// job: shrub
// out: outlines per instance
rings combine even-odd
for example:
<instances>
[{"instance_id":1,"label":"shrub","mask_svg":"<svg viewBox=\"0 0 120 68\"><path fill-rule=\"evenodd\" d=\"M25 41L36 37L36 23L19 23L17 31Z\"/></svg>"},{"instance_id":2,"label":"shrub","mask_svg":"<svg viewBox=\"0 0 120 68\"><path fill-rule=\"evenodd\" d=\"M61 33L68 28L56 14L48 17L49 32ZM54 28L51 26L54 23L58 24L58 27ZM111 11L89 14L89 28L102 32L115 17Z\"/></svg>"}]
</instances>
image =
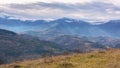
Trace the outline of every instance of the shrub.
<instances>
[{"instance_id":1,"label":"shrub","mask_svg":"<svg viewBox=\"0 0 120 68\"><path fill-rule=\"evenodd\" d=\"M57 68L74 68L75 67L72 63L68 62L64 62L60 64L59 64Z\"/></svg>"}]
</instances>

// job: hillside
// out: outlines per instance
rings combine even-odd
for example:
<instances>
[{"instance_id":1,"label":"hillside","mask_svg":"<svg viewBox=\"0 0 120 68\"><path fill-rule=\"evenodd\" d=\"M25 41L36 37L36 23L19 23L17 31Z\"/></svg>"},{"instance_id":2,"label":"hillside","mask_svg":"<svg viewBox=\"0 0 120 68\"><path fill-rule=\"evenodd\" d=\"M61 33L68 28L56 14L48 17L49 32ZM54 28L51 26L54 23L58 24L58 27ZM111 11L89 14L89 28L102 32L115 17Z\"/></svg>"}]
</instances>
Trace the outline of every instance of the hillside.
<instances>
[{"instance_id":1,"label":"hillside","mask_svg":"<svg viewBox=\"0 0 120 68\"><path fill-rule=\"evenodd\" d=\"M57 44L46 41L43 41L33 37L26 35L20 35L15 33L11 31L0 29L0 60L4 61L4 63L7 63L20 60L29 59L40 57L45 56L43 55L48 55L48 56L52 54L52 55L59 54L60 49L58 45Z\"/></svg>"},{"instance_id":2,"label":"hillside","mask_svg":"<svg viewBox=\"0 0 120 68\"><path fill-rule=\"evenodd\" d=\"M106 47L104 45L96 43L97 42L92 42L88 40L86 40L88 39L84 37L80 37L68 35L63 35L59 36L49 40L50 41L58 44L62 46L60 47L63 47L68 50L76 52L76 51L79 52L89 52L96 49L103 49Z\"/></svg>"},{"instance_id":3,"label":"hillside","mask_svg":"<svg viewBox=\"0 0 120 68\"><path fill-rule=\"evenodd\" d=\"M36 60L32 60L20 62L18 62L6 65L1 65L0 68L119 68L120 66L120 49L112 50L111 48L111 50L95 52L91 53L77 54L72 55L60 56L45 58Z\"/></svg>"}]
</instances>

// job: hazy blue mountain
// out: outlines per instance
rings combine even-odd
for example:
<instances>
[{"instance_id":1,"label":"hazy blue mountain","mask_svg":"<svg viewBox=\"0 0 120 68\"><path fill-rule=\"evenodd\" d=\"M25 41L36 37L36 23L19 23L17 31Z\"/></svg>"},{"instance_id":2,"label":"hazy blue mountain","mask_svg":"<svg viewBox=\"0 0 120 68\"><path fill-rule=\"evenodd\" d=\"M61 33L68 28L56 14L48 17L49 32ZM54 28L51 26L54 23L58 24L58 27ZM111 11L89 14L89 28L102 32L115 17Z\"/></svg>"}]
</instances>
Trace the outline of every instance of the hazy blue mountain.
<instances>
[{"instance_id":1,"label":"hazy blue mountain","mask_svg":"<svg viewBox=\"0 0 120 68\"><path fill-rule=\"evenodd\" d=\"M94 37L103 36L112 37L112 34L111 34L103 29L97 25L93 25L87 22L82 21L78 20L71 19L67 18L60 18L62 19L58 19L53 21L48 22L50 23L49 26L48 26L45 28L41 30L35 31L29 31L24 33L30 34L30 35L39 37L44 39L54 37L61 35L72 35L81 36Z\"/></svg>"},{"instance_id":2,"label":"hazy blue mountain","mask_svg":"<svg viewBox=\"0 0 120 68\"><path fill-rule=\"evenodd\" d=\"M23 20L16 19L12 19L4 18L0 18L0 24L11 26L26 26L24 25L29 26L36 26L46 22L47 21L41 20L33 21L29 20L21 21Z\"/></svg>"},{"instance_id":3,"label":"hazy blue mountain","mask_svg":"<svg viewBox=\"0 0 120 68\"><path fill-rule=\"evenodd\" d=\"M99 25L99 27L108 33L117 38L120 38L120 20L112 20L104 24Z\"/></svg>"},{"instance_id":4,"label":"hazy blue mountain","mask_svg":"<svg viewBox=\"0 0 120 68\"><path fill-rule=\"evenodd\" d=\"M93 37L97 37L101 36L105 37L120 38L120 29L119 31L120 27L119 28L120 24L120 20L112 20L103 24L95 25L91 24L88 22L83 21L79 20L72 19L68 18L63 18L50 21L41 20L31 21L30 20L24 21L13 19L0 18L0 28L5 29L6 29L20 33L23 33L28 34L34 36L36 36L42 39L50 38L51 37L55 37L61 35L71 35L82 36Z\"/></svg>"},{"instance_id":5,"label":"hazy blue mountain","mask_svg":"<svg viewBox=\"0 0 120 68\"><path fill-rule=\"evenodd\" d=\"M14 31L19 33L25 31L31 31L29 30L35 31L40 29L44 29L42 28L49 26L46 24L47 22L43 20L32 21L28 20L24 21L16 19L12 19L0 18L0 28L9 30Z\"/></svg>"}]
</instances>

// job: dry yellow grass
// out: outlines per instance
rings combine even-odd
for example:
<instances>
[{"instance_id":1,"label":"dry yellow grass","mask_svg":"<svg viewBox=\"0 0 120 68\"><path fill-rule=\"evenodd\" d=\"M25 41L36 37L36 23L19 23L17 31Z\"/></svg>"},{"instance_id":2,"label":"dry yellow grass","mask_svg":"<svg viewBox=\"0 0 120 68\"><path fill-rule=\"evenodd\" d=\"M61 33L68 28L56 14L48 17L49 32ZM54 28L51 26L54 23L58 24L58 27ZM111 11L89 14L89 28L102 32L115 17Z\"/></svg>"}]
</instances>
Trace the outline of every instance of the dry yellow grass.
<instances>
[{"instance_id":1,"label":"dry yellow grass","mask_svg":"<svg viewBox=\"0 0 120 68\"><path fill-rule=\"evenodd\" d=\"M46 58L35 60L31 60L27 61L19 62L14 63L5 65L1 65L0 68L120 68L120 49L117 49L113 50L103 51L96 53L97 52L89 53L81 54L77 54L66 56L59 56Z\"/></svg>"}]
</instances>

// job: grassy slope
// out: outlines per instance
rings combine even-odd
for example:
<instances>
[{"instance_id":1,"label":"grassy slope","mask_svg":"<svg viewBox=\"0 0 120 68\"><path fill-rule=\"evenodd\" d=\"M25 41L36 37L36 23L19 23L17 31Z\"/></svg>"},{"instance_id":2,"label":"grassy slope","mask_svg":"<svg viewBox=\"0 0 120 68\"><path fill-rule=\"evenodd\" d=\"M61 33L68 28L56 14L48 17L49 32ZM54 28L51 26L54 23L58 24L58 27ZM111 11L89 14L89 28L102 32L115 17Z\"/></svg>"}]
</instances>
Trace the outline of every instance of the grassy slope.
<instances>
[{"instance_id":1,"label":"grassy slope","mask_svg":"<svg viewBox=\"0 0 120 68\"><path fill-rule=\"evenodd\" d=\"M99 52L89 53L81 54L77 54L66 56L62 56L52 57L46 58L35 60L31 60L22 62L18 62L11 64L5 65L1 65L0 68L120 68L120 49L118 49L114 50L102 51L98 53Z\"/></svg>"}]
</instances>

